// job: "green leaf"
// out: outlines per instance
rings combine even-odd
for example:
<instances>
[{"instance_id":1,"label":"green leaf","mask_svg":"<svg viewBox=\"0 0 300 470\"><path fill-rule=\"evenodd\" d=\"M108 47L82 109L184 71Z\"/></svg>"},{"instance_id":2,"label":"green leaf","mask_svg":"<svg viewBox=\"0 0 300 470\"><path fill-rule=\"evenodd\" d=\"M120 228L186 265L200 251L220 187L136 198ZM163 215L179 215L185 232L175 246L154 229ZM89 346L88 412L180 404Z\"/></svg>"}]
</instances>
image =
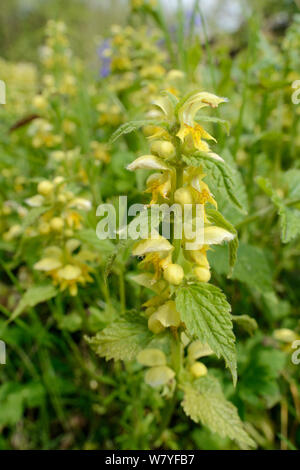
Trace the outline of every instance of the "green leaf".
<instances>
[{"instance_id":1,"label":"green leaf","mask_svg":"<svg viewBox=\"0 0 300 470\"><path fill-rule=\"evenodd\" d=\"M57 289L51 284L42 284L44 285L39 285L29 288L22 297L17 306L13 312L8 322L14 321L25 309L29 307L33 307L38 304L46 301L54 297L57 293Z\"/></svg>"},{"instance_id":2,"label":"green leaf","mask_svg":"<svg viewBox=\"0 0 300 470\"><path fill-rule=\"evenodd\" d=\"M280 217L281 233L281 238L284 243L288 243L295 238L300 235L300 210L293 208L289 208L285 206L280 208L279 213Z\"/></svg>"},{"instance_id":3,"label":"green leaf","mask_svg":"<svg viewBox=\"0 0 300 470\"><path fill-rule=\"evenodd\" d=\"M245 431L243 423L240 419L237 410L233 404L226 400L219 384L217 380L209 375L195 380L192 384L184 385L184 397L182 404L184 411L194 422L200 422L212 431L217 433L222 437L228 437L236 442L241 449L255 448L256 444Z\"/></svg>"},{"instance_id":4,"label":"green leaf","mask_svg":"<svg viewBox=\"0 0 300 470\"><path fill-rule=\"evenodd\" d=\"M96 230L92 229L84 229L76 233L76 238L84 243L85 243L93 248L98 251L105 257L109 255L113 252L115 248L115 244L110 240L108 239L102 240L97 237Z\"/></svg>"},{"instance_id":5,"label":"green leaf","mask_svg":"<svg viewBox=\"0 0 300 470\"><path fill-rule=\"evenodd\" d=\"M287 206L284 201L276 192L272 187L271 182L267 178L259 177L255 179L262 190L268 195L275 206L277 210L280 220L281 234L281 238L283 243L288 243L295 238L300 235L300 210ZM298 194L298 183L295 182L295 176L293 173L291 183L294 191L293 195Z\"/></svg>"},{"instance_id":6,"label":"green leaf","mask_svg":"<svg viewBox=\"0 0 300 470\"><path fill-rule=\"evenodd\" d=\"M218 357L223 357L227 366L230 370L235 384L237 379L236 364L235 337L233 331L233 327L230 313L231 308L224 295L220 289L213 285L204 283L200 283L182 287L179 291L176 298L176 307L180 314L182 320L185 324L189 333L204 343L208 344Z\"/></svg>"},{"instance_id":7,"label":"green leaf","mask_svg":"<svg viewBox=\"0 0 300 470\"><path fill-rule=\"evenodd\" d=\"M204 122L208 122L212 123L221 124L225 127L227 135L231 134L230 133L230 122L226 120L217 117L213 117L200 114L197 113L195 119L195 121L201 124Z\"/></svg>"},{"instance_id":8,"label":"green leaf","mask_svg":"<svg viewBox=\"0 0 300 470\"><path fill-rule=\"evenodd\" d=\"M109 143L113 143L124 134L127 134L139 129L140 128L149 125L153 126L166 127L167 124L166 121L151 120L147 119L145 120L141 120L131 121L121 125L112 135L110 138Z\"/></svg>"},{"instance_id":9,"label":"green leaf","mask_svg":"<svg viewBox=\"0 0 300 470\"><path fill-rule=\"evenodd\" d=\"M45 391L43 385L37 381L28 382L24 385L16 382L7 382L0 387L0 400L1 404L0 411L0 426L7 426L5 425L15 426L22 418L22 416L26 407L31 408L40 406L43 404L45 397Z\"/></svg>"},{"instance_id":10,"label":"green leaf","mask_svg":"<svg viewBox=\"0 0 300 470\"><path fill-rule=\"evenodd\" d=\"M208 171L205 180L214 194L218 191L220 198L224 198L226 194L232 204L239 209L242 213L246 214L247 210L244 199L245 199L245 192L241 178L241 177L237 169L231 166L226 162L217 161L210 156L209 153L198 152L191 156L183 156L182 159L188 166L201 166ZM237 196L241 194L241 188L243 189L242 198Z\"/></svg>"},{"instance_id":11,"label":"green leaf","mask_svg":"<svg viewBox=\"0 0 300 470\"><path fill-rule=\"evenodd\" d=\"M300 197L300 169L290 169L283 174L283 178L286 185L288 189L288 198L291 199L299 199Z\"/></svg>"},{"instance_id":12,"label":"green leaf","mask_svg":"<svg viewBox=\"0 0 300 470\"><path fill-rule=\"evenodd\" d=\"M264 293L272 290L273 276L269 258L264 250L258 247L240 242L237 252L237 260L231 278L247 284L252 289L256 289L260 292ZM208 253L209 262L216 271L220 274L226 274L228 270L228 262L226 258L226 247L219 246L214 248L214 250Z\"/></svg>"},{"instance_id":13,"label":"green leaf","mask_svg":"<svg viewBox=\"0 0 300 470\"><path fill-rule=\"evenodd\" d=\"M233 225L223 217L223 215L214 208L206 208L206 214L208 218L211 222L219 227L223 228L231 233L235 235L235 238L229 242L229 272L228 277L232 277L233 269L237 259L237 252L239 244L237 231Z\"/></svg>"},{"instance_id":14,"label":"green leaf","mask_svg":"<svg viewBox=\"0 0 300 470\"><path fill-rule=\"evenodd\" d=\"M122 317L115 321L109 326L92 338L86 338L89 343L97 354L107 360L113 359L118 360L129 361L135 358L139 351L145 348L151 340L153 336L148 328L146 319L136 314L127 314L126 316Z\"/></svg>"},{"instance_id":15,"label":"green leaf","mask_svg":"<svg viewBox=\"0 0 300 470\"><path fill-rule=\"evenodd\" d=\"M232 315L232 320L239 326L251 335L253 334L258 327L257 323L255 319L245 314L241 315Z\"/></svg>"}]
</instances>

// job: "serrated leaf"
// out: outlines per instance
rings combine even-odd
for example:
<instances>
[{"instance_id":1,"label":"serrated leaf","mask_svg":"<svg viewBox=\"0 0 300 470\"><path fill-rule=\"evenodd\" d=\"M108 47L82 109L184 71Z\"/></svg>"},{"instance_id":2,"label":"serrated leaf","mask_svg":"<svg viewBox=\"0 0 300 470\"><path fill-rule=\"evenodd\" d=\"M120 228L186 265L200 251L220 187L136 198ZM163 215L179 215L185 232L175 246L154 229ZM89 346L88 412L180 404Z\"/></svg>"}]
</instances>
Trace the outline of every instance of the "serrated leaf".
<instances>
[{"instance_id":1,"label":"serrated leaf","mask_svg":"<svg viewBox=\"0 0 300 470\"><path fill-rule=\"evenodd\" d=\"M183 156L182 158L185 163L190 166L201 166L208 171L205 180L215 195L216 192L220 193L220 197L224 198L226 193L231 202L243 213L247 213L247 209L243 200L237 196L241 191L241 187L242 183L241 178L237 170L231 166L226 162L221 162L210 157L209 154L199 153L190 156Z\"/></svg>"},{"instance_id":2,"label":"serrated leaf","mask_svg":"<svg viewBox=\"0 0 300 470\"><path fill-rule=\"evenodd\" d=\"M232 315L232 320L243 329L251 335L253 334L258 327L257 323L255 319L245 314L241 315Z\"/></svg>"},{"instance_id":3,"label":"serrated leaf","mask_svg":"<svg viewBox=\"0 0 300 470\"><path fill-rule=\"evenodd\" d=\"M176 298L176 308L180 313L181 319L185 324L189 333L202 342L207 343L218 357L223 357L227 366L230 370L235 384L237 379L236 362L235 339L231 317L231 307L227 301L225 296L219 288L210 284L202 283L182 287L179 291Z\"/></svg>"},{"instance_id":4,"label":"serrated leaf","mask_svg":"<svg viewBox=\"0 0 300 470\"><path fill-rule=\"evenodd\" d=\"M195 119L195 121L201 124L204 122L208 122L213 123L220 124L224 126L226 130L227 135L229 135L230 131L230 122L226 120L216 117L208 116L197 113Z\"/></svg>"},{"instance_id":5,"label":"serrated leaf","mask_svg":"<svg viewBox=\"0 0 300 470\"><path fill-rule=\"evenodd\" d=\"M208 427L212 431L217 433L223 437L228 437L236 442L241 449L255 448L256 444L247 433L235 407L232 403L225 399L219 384L217 380L209 375L198 379L191 384L184 386L184 397L182 404L185 413L194 421Z\"/></svg>"},{"instance_id":6,"label":"serrated leaf","mask_svg":"<svg viewBox=\"0 0 300 470\"><path fill-rule=\"evenodd\" d=\"M29 307L33 307L38 304L46 301L54 297L57 293L57 289L51 284L40 285L29 288L25 293L19 302L19 303L13 312L11 318L10 316L9 322L15 320L25 309Z\"/></svg>"},{"instance_id":7,"label":"serrated leaf","mask_svg":"<svg viewBox=\"0 0 300 470\"><path fill-rule=\"evenodd\" d=\"M153 336L148 328L146 319L136 314L127 314L126 316L122 317L115 321L109 326L92 338L86 338L89 343L97 354L107 360L115 359L116 360L130 361L136 357L140 350L144 349L151 340Z\"/></svg>"},{"instance_id":8,"label":"serrated leaf","mask_svg":"<svg viewBox=\"0 0 300 470\"><path fill-rule=\"evenodd\" d=\"M141 120L131 121L121 125L111 136L109 140L110 143L114 143L117 139L121 137L122 135L130 133L141 128L142 127L150 125L153 126L166 126L166 122L165 121L153 120L145 119L147 120Z\"/></svg>"}]
</instances>

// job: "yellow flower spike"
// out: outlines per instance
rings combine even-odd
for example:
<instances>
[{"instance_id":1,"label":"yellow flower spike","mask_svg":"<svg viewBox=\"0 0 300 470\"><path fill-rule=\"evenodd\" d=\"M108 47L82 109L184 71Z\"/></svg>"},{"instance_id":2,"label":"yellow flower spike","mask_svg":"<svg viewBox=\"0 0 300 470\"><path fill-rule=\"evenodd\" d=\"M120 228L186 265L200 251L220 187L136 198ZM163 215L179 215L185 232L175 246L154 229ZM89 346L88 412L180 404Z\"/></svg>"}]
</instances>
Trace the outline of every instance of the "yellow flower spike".
<instances>
[{"instance_id":1,"label":"yellow flower spike","mask_svg":"<svg viewBox=\"0 0 300 470\"><path fill-rule=\"evenodd\" d=\"M148 348L143 350L139 353L137 357L137 361L142 365L150 367L158 366L162 366L166 365L167 362L165 354L159 349L152 348Z\"/></svg>"},{"instance_id":2,"label":"yellow flower spike","mask_svg":"<svg viewBox=\"0 0 300 470\"><path fill-rule=\"evenodd\" d=\"M164 271L164 279L171 284L175 285L179 285L182 281L184 277L184 272L182 267L178 264L169 264Z\"/></svg>"},{"instance_id":3,"label":"yellow flower spike","mask_svg":"<svg viewBox=\"0 0 300 470\"><path fill-rule=\"evenodd\" d=\"M179 313L176 309L175 301L169 300L159 307L155 313L151 315L148 321L148 325L149 329L155 333L158 333L162 331L166 328L171 326L177 328L181 322Z\"/></svg>"},{"instance_id":4,"label":"yellow flower spike","mask_svg":"<svg viewBox=\"0 0 300 470\"><path fill-rule=\"evenodd\" d=\"M175 375L175 373L172 369L167 366L158 366L156 367L152 367L146 372L145 377L145 381L146 383L154 388L159 387L166 384L170 382L174 379Z\"/></svg>"},{"instance_id":5,"label":"yellow flower spike","mask_svg":"<svg viewBox=\"0 0 300 470\"><path fill-rule=\"evenodd\" d=\"M202 377L206 375L208 371L206 366L202 363L200 362L196 362L190 367L190 371L192 375L196 378Z\"/></svg>"}]
</instances>

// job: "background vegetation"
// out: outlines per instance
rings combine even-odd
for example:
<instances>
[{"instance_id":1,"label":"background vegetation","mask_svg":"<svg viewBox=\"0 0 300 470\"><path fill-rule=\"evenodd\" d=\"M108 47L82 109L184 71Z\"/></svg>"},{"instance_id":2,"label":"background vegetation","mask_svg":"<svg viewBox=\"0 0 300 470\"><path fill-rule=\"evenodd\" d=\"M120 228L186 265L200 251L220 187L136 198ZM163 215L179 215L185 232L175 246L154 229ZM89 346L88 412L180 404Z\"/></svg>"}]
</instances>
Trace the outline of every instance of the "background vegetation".
<instances>
[{"instance_id":1,"label":"background vegetation","mask_svg":"<svg viewBox=\"0 0 300 470\"><path fill-rule=\"evenodd\" d=\"M134 285L129 276L138 269L129 244L97 240L95 208L103 201L116 202L118 195L127 194L130 202L148 202L148 196L143 191L146 174L136 176L125 170L125 166L149 148L142 132L125 135L114 144L108 145L109 138L120 124L145 115L152 99L163 89L184 92L203 89L229 98L229 103L217 113L232 126L228 137L225 128L210 124L218 141L214 148L233 168L233 192L243 208L239 211L223 194L223 183L209 182L221 211L238 230L240 242L237 265L228 280L227 248L222 246L211 252L212 282L224 291L235 315L249 315L254 321L240 319L236 324L239 384L234 389L222 362L211 356L204 361L222 383L226 397L236 405L249 433L261 449L300 449L300 366L291 363L292 343L300 337L299 310L299 242L300 226L299 105L291 103L292 83L299 78L300 15L297 5L293 0L280 1L226 2L174 2L174 8L159 8L150 2L104 1L55 1L11 0L0 11L0 79L7 83L7 104L0 109L0 265L0 338L7 344L7 364L0 367L0 449L236 449L234 443L189 420L178 407L170 420L165 414L165 397L144 383L144 369L133 361L125 365L98 357L86 340L101 330L126 310L138 309L150 295ZM37 264L49 255L48 246L67 252L69 263L82 271L74 282L60 283L55 273L49 277ZM45 179L55 186L55 198L39 185ZM76 238L77 245L66 244Z\"/></svg>"}]
</instances>

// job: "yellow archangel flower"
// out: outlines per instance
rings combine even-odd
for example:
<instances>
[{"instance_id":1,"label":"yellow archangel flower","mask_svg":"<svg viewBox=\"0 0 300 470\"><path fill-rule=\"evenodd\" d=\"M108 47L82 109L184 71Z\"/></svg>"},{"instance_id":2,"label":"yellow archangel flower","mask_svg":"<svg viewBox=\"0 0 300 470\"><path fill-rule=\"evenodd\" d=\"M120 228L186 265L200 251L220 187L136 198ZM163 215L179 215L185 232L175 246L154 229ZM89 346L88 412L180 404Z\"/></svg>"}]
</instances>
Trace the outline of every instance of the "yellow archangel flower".
<instances>
[{"instance_id":1,"label":"yellow archangel flower","mask_svg":"<svg viewBox=\"0 0 300 470\"><path fill-rule=\"evenodd\" d=\"M46 248L44 253L45 257L43 258L34 265L34 268L45 273L52 278L54 285L59 285L61 292L67 288L72 296L77 295L77 285L80 284L84 285L88 282L92 282L93 280L89 273L93 270L84 262L88 259L91 259L91 253L82 251L74 255L72 252L80 246L80 241L73 239L71 239L66 242L65 251L56 246Z\"/></svg>"},{"instance_id":2,"label":"yellow archangel flower","mask_svg":"<svg viewBox=\"0 0 300 470\"><path fill-rule=\"evenodd\" d=\"M165 355L161 350L152 348L148 348L143 350L138 354L137 359L140 364L144 366L149 367L145 375L145 382L149 385L153 387L159 387L168 383L172 381L175 376L175 372L171 368L167 366L167 359Z\"/></svg>"},{"instance_id":3,"label":"yellow archangel flower","mask_svg":"<svg viewBox=\"0 0 300 470\"><path fill-rule=\"evenodd\" d=\"M164 199L168 198L171 188L171 179L170 172L166 171L160 173L155 173L149 176L147 180L147 188L144 193L152 193L152 198L150 202L150 205L157 203L160 195Z\"/></svg>"},{"instance_id":4,"label":"yellow archangel flower","mask_svg":"<svg viewBox=\"0 0 300 470\"><path fill-rule=\"evenodd\" d=\"M172 263L172 252L174 248L170 242L166 239L158 234L156 234L156 238L151 238L139 241L134 245L132 252L133 256L145 257L141 263L142 266L147 267L152 265L154 268L154 279L159 279L163 270L170 264Z\"/></svg>"}]
</instances>

